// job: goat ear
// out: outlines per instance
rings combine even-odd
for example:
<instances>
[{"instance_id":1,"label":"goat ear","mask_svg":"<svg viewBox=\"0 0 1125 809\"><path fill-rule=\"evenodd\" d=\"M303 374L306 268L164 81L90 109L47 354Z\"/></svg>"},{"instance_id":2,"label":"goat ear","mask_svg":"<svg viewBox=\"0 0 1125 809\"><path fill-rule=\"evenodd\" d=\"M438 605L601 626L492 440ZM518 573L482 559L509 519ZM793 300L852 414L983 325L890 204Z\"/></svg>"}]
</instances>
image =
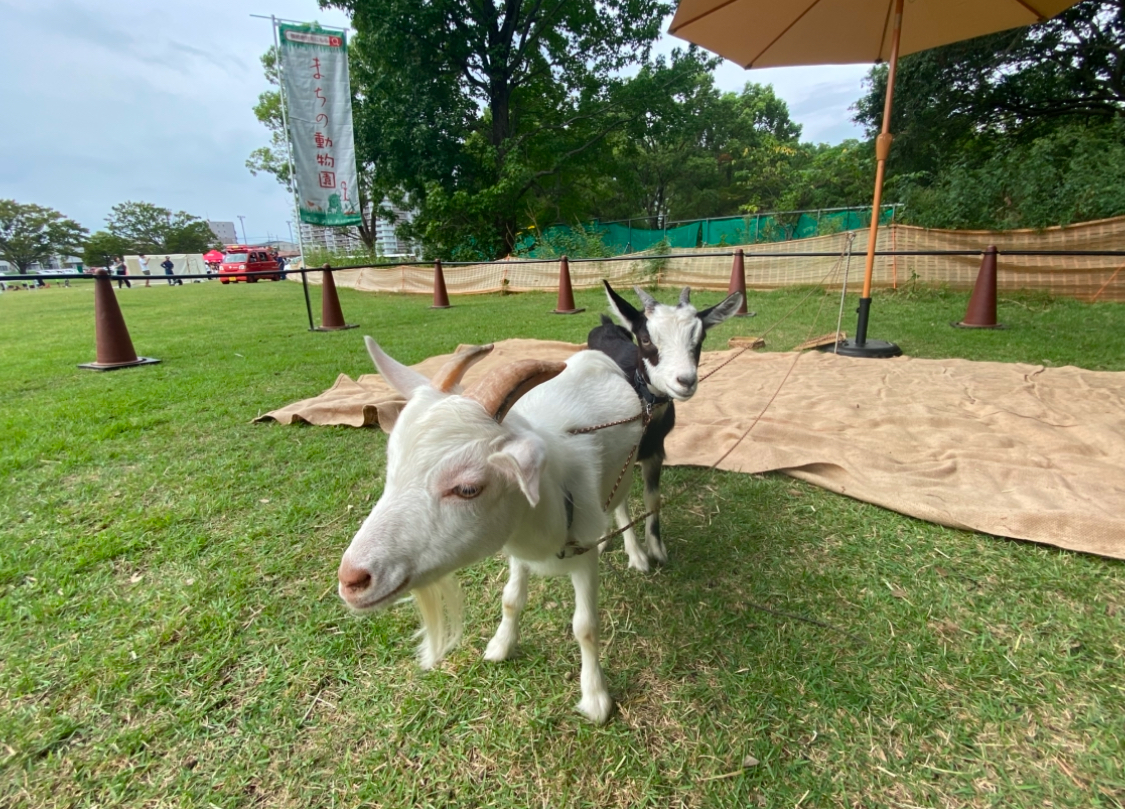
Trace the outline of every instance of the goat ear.
<instances>
[{"instance_id":1,"label":"goat ear","mask_svg":"<svg viewBox=\"0 0 1125 809\"><path fill-rule=\"evenodd\" d=\"M613 290L608 281L602 280L606 290L610 308L618 321L622 326L632 331L634 327L643 316L632 305Z\"/></svg>"},{"instance_id":2,"label":"goat ear","mask_svg":"<svg viewBox=\"0 0 1125 809\"><path fill-rule=\"evenodd\" d=\"M690 304L690 295L691 291L690 287L684 287L681 292L679 300L679 305L684 306Z\"/></svg>"},{"instance_id":3,"label":"goat ear","mask_svg":"<svg viewBox=\"0 0 1125 809\"><path fill-rule=\"evenodd\" d=\"M653 297L639 286L634 286L634 290L643 304L645 313L646 315L650 315L655 309L658 303L654 297Z\"/></svg>"},{"instance_id":4,"label":"goat ear","mask_svg":"<svg viewBox=\"0 0 1125 809\"><path fill-rule=\"evenodd\" d=\"M508 441L496 452L489 456L488 461L507 477L516 482L532 507L538 504L540 497L540 480L542 470L545 464L546 452L544 444L536 437L525 436Z\"/></svg>"},{"instance_id":5,"label":"goat ear","mask_svg":"<svg viewBox=\"0 0 1125 809\"><path fill-rule=\"evenodd\" d=\"M398 362L385 353L371 337L365 336L365 343L368 351L377 369L393 388L408 399L417 388L427 386L431 383L426 377Z\"/></svg>"},{"instance_id":6,"label":"goat ear","mask_svg":"<svg viewBox=\"0 0 1125 809\"><path fill-rule=\"evenodd\" d=\"M735 315L742 303L742 292L735 292L719 303L699 313L705 330L717 325Z\"/></svg>"}]
</instances>

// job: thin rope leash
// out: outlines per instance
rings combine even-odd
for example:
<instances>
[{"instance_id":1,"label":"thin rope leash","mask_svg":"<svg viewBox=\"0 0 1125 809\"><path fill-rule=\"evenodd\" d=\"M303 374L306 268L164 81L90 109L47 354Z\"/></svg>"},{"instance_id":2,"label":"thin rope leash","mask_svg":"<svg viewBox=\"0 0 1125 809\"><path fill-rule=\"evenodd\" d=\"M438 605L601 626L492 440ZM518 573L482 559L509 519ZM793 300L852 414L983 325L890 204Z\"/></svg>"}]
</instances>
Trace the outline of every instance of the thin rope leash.
<instances>
[{"instance_id":1,"label":"thin rope leash","mask_svg":"<svg viewBox=\"0 0 1125 809\"><path fill-rule=\"evenodd\" d=\"M565 558L569 550L571 556L580 555L601 545L635 527L660 511L660 507L650 510L626 524L607 534L591 545L585 546L566 544L558 557ZM777 397L787 381L802 354L798 353L776 389L752 423L728 450L707 469L705 473L713 473L717 467L746 437L761 419ZM645 428L651 411L646 407L641 413L631 418L586 428L578 428L567 431L572 434L587 433L608 427L631 422L645 416ZM850 256L851 242L855 235L850 234L846 246L835 263L820 280L821 285L837 273L846 256ZM818 289L814 287L762 334L767 335L783 323ZM634 457L639 443L631 452L603 510L607 509ZM701 383L749 349L745 347L699 379ZM662 504L674 501L687 492L688 487L686 483L680 489L662 500ZM823 298L807 334L811 335L823 309Z\"/></svg>"},{"instance_id":2,"label":"thin rope leash","mask_svg":"<svg viewBox=\"0 0 1125 809\"><path fill-rule=\"evenodd\" d=\"M819 289L816 285L809 291L788 311L784 314L762 333L762 338L766 337L775 329L781 325ZM854 234L849 234L850 238L844 251L842 251L836 262L820 280L818 284L822 285L831 277L837 273L847 254L850 263L851 240L854 239ZM700 384L715 373L736 359L752 347L745 346L699 379Z\"/></svg>"}]
</instances>

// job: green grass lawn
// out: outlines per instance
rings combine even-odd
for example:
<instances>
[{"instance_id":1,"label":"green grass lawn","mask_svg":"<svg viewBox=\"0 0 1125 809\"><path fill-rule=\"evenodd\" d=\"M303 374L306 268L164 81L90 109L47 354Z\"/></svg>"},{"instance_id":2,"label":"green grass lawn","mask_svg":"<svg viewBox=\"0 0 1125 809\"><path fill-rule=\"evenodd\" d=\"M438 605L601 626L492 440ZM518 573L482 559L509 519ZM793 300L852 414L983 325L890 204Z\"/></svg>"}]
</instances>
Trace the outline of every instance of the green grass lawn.
<instances>
[{"instance_id":1,"label":"green grass lawn","mask_svg":"<svg viewBox=\"0 0 1125 809\"><path fill-rule=\"evenodd\" d=\"M430 311L428 298L340 292L344 313L360 330L310 334L298 283L135 288L118 294L137 352L163 364L100 374L74 367L95 358L91 285L0 294L0 807L744 807L1121 807L1125 801L1125 567L1119 562L934 526L785 478L668 469L665 491L684 492L661 516L672 562L649 576L629 570L618 540L604 558L601 619L606 672L620 710L605 728L594 727L576 714L578 654L569 630L572 598L568 579L533 580L518 654L504 665L485 664L480 656L499 618L505 562L494 558L465 571L467 638L435 672L422 672L413 659L415 611L405 604L363 621L349 616L334 593L339 556L380 493L386 438L380 431L251 424L256 415L327 389L339 373L371 373L361 336L371 334L397 359L410 363L464 344L527 336L581 342L606 306L601 292L577 292L578 316L552 316L553 294L455 298L452 310ZM1001 332L950 329L965 313L968 295L915 289L876 295L870 337L896 341L912 356L1014 361L1125 371L1125 307L1024 295L1000 301ZM767 350L783 350L835 327L838 295L789 290L750 295L757 318L723 324L708 339L714 349L736 334L769 332ZM854 300L848 301L844 329L854 330Z\"/></svg>"}]
</instances>

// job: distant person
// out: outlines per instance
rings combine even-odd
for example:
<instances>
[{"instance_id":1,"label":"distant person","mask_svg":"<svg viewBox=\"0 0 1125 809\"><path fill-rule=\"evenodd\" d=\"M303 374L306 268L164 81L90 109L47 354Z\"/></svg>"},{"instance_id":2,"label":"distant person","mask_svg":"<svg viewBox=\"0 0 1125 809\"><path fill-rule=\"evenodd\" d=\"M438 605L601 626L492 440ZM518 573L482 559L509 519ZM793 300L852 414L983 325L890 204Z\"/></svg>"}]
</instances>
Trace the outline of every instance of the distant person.
<instances>
[{"instance_id":1,"label":"distant person","mask_svg":"<svg viewBox=\"0 0 1125 809\"><path fill-rule=\"evenodd\" d=\"M145 281L145 288L150 287L150 279L147 277L151 274L148 265L149 261L145 254L141 253L138 258L142 275L146 276Z\"/></svg>"},{"instance_id":2,"label":"distant person","mask_svg":"<svg viewBox=\"0 0 1125 809\"><path fill-rule=\"evenodd\" d=\"M276 259L280 279L284 279L286 275L285 271L286 263L284 258L277 254Z\"/></svg>"},{"instance_id":3,"label":"distant person","mask_svg":"<svg viewBox=\"0 0 1125 809\"><path fill-rule=\"evenodd\" d=\"M165 258L161 265L168 280L168 285L182 285L182 279L174 278L174 265L169 256L165 256Z\"/></svg>"},{"instance_id":4,"label":"distant person","mask_svg":"<svg viewBox=\"0 0 1125 809\"><path fill-rule=\"evenodd\" d=\"M127 267L123 257L119 257L116 261L116 265L114 267L114 260L110 261L107 268L112 275L115 270L117 277L117 281L119 290L123 286L131 289L131 284L128 278Z\"/></svg>"}]
</instances>

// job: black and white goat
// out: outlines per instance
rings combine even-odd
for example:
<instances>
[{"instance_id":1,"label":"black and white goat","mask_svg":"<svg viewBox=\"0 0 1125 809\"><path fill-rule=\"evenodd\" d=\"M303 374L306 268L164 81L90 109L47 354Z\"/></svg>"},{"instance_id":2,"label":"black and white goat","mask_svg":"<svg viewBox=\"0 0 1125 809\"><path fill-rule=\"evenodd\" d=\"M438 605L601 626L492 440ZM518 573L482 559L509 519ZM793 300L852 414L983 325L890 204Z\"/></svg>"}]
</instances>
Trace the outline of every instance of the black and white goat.
<instances>
[{"instance_id":1,"label":"black and white goat","mask_svg":"<svg viewBox=\"0 0 1125 809\"><path fill-rule=\"evenodd\" d=\"M633 287L643 304L643 311L638 311L603 281L611 309L622 326L617 326L606 316L602 315L602 324L591 331L588 337L588 347L608 354L624 372L651 415L636 454L644 481L644 500L646 511L654 511L645 522L646 550L638 544L635 532L630 528L624 532L624 542L632 567L642 571L649 571L650 561L667 562L667 554L661 535L659 514L660 500L659 486L665 454L663 441L675 425L674 401L685 401L695 394L698 384L698 366L703 342L708 330L736 314L742 302L742 293L735 292L715 306L698 312L690 303L690 288L685 287L676 306L661 304L641 288ZM630 520L626 503L621 503L614 512L618 526L627 525Z\"/></svg>"},{"instance_id":2,"label":"black and white goat","mask_svg":"<svg viewBox=\"0 0 1125 809\"><path fill-rule=\"evenodd\" d=\"M453 572L502 550L510 559L510 578L503 591L502 620L484 655L488 661L505 661L517 644L519 616L528 598L528 574L570 575L576 598L573 629L581 650L581 712L596 722L606 722L613 704L599 660L597 543L609 530L609 513L626 499L632 472L630 459L643 430L640 418L589 433L582 429L612 423L640 412L634 392L619 368L601 352L581 351L563 363L524 361L493 370L463 394L459 382L468 367L491 350L491 346L469 349L458 354L431 380L390 358L368 337L366 345L381 375L408 400L391 429L387 450L386 482L380 498L344 553L338 572L340 597L356 612L369 612L388 606L409 591L416 597L424 625L420 662L429 669L459 641L461 632L460 595Z\"/></svg>"}]
</instances>

